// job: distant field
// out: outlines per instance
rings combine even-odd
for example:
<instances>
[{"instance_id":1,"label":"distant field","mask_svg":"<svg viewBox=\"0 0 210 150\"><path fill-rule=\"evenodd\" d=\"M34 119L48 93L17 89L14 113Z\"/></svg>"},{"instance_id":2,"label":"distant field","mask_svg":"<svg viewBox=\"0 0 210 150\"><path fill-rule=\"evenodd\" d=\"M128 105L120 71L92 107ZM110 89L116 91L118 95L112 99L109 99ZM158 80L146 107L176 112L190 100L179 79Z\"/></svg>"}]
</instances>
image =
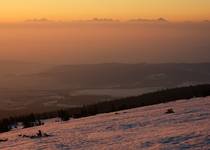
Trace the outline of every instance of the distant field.
<instances>
[{"instance_id":1,"label":"distant field","mask_svg":"<svg viewBox=\"0 0 210 150\"><path fill-rule=\"evenodd\" d=\"M59 91L61 90L55 91L42 91L34 90L36 91L11 90L7 90L3 89L5 90L0 90L0 103L1 101L0 110L0 118L9 117L7 116L21 115L31 113L36 113L47 112L55 110L57 110L65 108L78 107L78 106L90 104L108 100L111 99L111 96L105 95L92 95L88 94L84 95L76 95L72 96L70 91Z\"/></svg>"},{"instance_id":2,"label":"distant field","mask_svg":"<svg viewBox=\"0 0 210 150\"><path fill-rule=\"evenodd\" d=\"M125 97L141 95L141 94L155 91L162 89L159 87L151 87L149 88L136 88L132 89L134 88L126 89L110 89L112 88L108 89L90 89L74 91L72 94L73 96L84 95L98 95L98 96L102 95L106 95L116 98L121 98Z\"/></svg>"}]
</instances>

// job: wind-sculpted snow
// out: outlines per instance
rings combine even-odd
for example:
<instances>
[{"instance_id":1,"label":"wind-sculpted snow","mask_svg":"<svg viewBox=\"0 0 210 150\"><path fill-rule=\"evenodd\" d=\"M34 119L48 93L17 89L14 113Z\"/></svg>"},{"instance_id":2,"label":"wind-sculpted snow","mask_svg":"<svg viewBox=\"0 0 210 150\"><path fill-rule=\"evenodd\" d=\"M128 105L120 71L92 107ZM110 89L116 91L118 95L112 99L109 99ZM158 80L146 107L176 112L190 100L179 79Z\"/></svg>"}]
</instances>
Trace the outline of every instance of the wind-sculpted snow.
<instances>
[{"instance_id":1,"label":"wind-sculpted snow","mask_svg":"<svg viewBox=\"0 0 210 150\"><path fill-rule=\"evenodd\" d=\"M140 150L149 149L154 150L158 149L167 150L183 150L187 149L200 150L206 150L210 149L210 97L205 98L198 98L189 100L185 100L163 104L139 108L95 116L79 119L73 119L67 122L58 122L50 121L43 126L25 129L19 129L6 133L0 134L0 139L9 139L5 142L0 142L0 149L11 150L74 150L81 149L88 150L86 149L97 150L131 150L135 149ZM35 138L35 139L19 136L17 135L35 135L38 131L39 130L50 135L49 137ZM171 114L164 113L171 108L176 112Z\"/></svg>"}]
</instances>

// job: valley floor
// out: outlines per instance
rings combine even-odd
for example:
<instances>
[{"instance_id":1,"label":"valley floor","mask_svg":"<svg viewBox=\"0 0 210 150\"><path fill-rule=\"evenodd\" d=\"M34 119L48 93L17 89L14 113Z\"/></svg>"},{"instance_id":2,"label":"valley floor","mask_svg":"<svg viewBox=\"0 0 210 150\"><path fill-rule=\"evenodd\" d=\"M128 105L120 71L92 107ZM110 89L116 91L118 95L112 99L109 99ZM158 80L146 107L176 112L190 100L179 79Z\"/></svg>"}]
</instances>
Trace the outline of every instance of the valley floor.
<instances>
[{"instance_id":1,"label":"valley floor","mask_svg":"<svg viewBox=\"0 0 210 150\"><path fill-rule=\"evenodd\" d=\"M205 98L197 98L190 100L184 100L163 104L139 108L94 116L80 119L73 119L67 122L48 122L43 126L25 129L19 129L6 133L0 134L0 139L9 139L5 142L0 142L0 150L43 150L47 149L52 150L77 150L81 149L102 150L132 150L157 149L168 150L191 149L195 150L197 149L206 150L210 149L210 97ZM21 134L30 135L36 134L40 130L52 136L34 139L17 136ZM165 114L166 110L172 108L176 112L173 114Z\"/></svg>"}]
</instances>

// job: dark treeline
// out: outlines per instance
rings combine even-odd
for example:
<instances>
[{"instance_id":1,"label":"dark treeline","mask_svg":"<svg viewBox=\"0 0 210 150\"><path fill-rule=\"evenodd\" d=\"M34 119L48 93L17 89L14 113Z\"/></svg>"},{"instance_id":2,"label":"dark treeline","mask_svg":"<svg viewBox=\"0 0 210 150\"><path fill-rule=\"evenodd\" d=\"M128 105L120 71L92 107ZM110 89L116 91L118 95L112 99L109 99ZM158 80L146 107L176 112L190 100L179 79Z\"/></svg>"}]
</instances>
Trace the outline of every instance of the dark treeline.
<instances>
[{"instance_id":1,"label":"dark treeline","mask_svg":"<svg viewBox=\"0 0 210 150\"><path fill-rule=\"evenodd\" d=\"M12 117L0 120L0 133L2 132L6 132L11 130L13 128L17 128L19 122L20 123L21 121L23 128L27 128L35 126L43 125L42 121L41 123L41 116L40 118L41 113L40 115L30 114L29 115L14 117Z\"/></svg>"},{"instance_id":2,"label":"dark treeline","mask_svg":"<svg viewBox=\"0 0 210 150\"><path fill-rule=\"evenodd\" d=\"M171 89L167 89L155 92L145 94L138 96L130 97L108 101L98 103L93 105L85 106L81 107L78 111L78 112L73 114L73 118L77 118L94 115L101 113L105 113L117 111L134 108L152 105L174 101L184 99L190 99L196 97L203 97L210 96L210 84L204 84L206 85L201 85L185 87L180 87Z\"/></svg>"},{"instance_id":3,"label":"dark treeline","mask_svg":"<svg viewBox=\"0 0 210 150\"><path fill-rule=\"evenodd\" d=\"M12 127L16 126L18 122L22 122L24 128L25 128L33 126L42 125L41 121L39 120L43 119L47 119L49 118L60 117L62 121L68 121L70 117L74 118L78 118L90 116L102 113L106 113L111 112L140 107L152 105L169 102L177 100L194 98L195 97L203 97L210 96L210 84L203 84L205 85L200 85L184 87L180 87L171 89L167 89L155 92L145 94L138 96L130 97L119 99L108 101L101 102L96 104L89 105L75 108L71 108L54 112L50 112L39 114L34 115L34 114L24 116L16 117L11 117L7 119L4 119L0 121L0 132L4 132L8 131L12 129Z\"/></svg>"}]
</instances>

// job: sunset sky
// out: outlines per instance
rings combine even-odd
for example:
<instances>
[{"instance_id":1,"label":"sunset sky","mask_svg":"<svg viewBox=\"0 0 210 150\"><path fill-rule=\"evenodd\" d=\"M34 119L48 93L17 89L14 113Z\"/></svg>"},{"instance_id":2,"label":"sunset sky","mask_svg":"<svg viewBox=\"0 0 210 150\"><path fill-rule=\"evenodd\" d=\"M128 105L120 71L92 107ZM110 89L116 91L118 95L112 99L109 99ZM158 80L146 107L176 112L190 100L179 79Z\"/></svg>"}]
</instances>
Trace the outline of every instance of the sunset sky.
<instances>
[{"instance_id":1,"label":"sunset sky","mask_svg":"<svg viewBox=\"0 0 210 150\"><path fill-rule=\"evenodd\" d=\"M205 62L209 61L210 55L210 20L210 4L210 0L116 0L0 0L0 60L15 60L54 63L66 63L70 64L87 63L122 62L134 63L143 62ZM119 22L89 21L93 18L105 18L117 20L123 20ZM161 17L169 21L164 21L156 20ZM127 20L137 20L135 22ZM52 19L52 22L47 21Z\"/></svg>"},{"instance_id":2,"label":"sunset sky","mask_svg":"<svg viewBox=\"0 0 210 150\"><path fill-rule=\"evenodd\" d=\"M125 19L140 18L152 18L163 17L168 19L177 21L188 20L201 20L210 19L210 0L153 0L0 0L0 22L7 22L20 21L28 19L39 18L47 18L55 20L66 20L64 21L72 20L89 19L94 17L105 18Z\"/></svg>"}]
</instances>

